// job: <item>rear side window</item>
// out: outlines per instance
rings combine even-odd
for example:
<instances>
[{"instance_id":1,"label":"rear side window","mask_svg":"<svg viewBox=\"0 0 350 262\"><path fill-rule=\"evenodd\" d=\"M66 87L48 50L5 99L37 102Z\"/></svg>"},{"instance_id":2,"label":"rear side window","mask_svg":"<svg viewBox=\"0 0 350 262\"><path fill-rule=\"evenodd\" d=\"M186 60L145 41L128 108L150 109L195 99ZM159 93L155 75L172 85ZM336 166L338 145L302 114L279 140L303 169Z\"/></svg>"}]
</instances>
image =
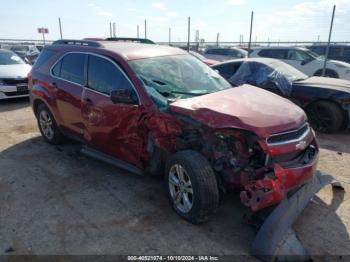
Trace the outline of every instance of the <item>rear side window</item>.
<instances>
[{"instance_id":1,"label":"rear side window","mask_svg":"<svg viewBox=\"0 0 350 262\"><path fill-rule=\"evenodd\" d=\"M103 94L110 95L112 90L124 89L128 89L132 92L134 92L133 88L131 84L124 74L122 73L120 69L116 67L113 63L108 60L101 57L90 55L88 65L88 87Z\"/></svg>"},{"instance_id":2,"label":"rear side window","mask_svg":"<svg viewBox=\"0 0 350 262\"><path fill-rule=\"evenodd\" d=\"M79 54L71 53L73 54L68 54L63 57L55 66L52 71L53 75L61 78L68 81L82 85L84 84L84 71L86 55L84 54Z\"/></svg>"},{"instance_id":3,"label":"rear side window","mask_svg":"<svg viewBox=\"0 0 350 262\"><path fill-rule=\"evenodd\" d=\"M33 69L39 68L39 67L45 63L52 57L57 53L53 50L43 49L36 61L34 65L33 64Z\"/></svg>"},{"instance_id":4,"label":"rear side window","mask_svg":"<svg viewBox=\"0 0 350 262\"><path fill-rule=\"evenodd\" d=\"M227 79L229 78L236 73L237 69L240 67L241 63L224 63L226 64L217 65L219 66L214 66L213 69L218 70L221 75L225 78Z\"/></svg>"},{"instance_id":5,"label":"rear side window","mask_svg":"<svg viewBox=\"0 0 350 262\"><path fill-rule=\"evenodd\" d=\"M350 58L350 47L345 47L343 51L343 56L346 57Z\"/></svg>"},{"instance_id":6,"label":"rear side window","mask_svg":"<svg viewBox=\"0 0 350 262\"><path fill-rule=\"evenodd\" d=\"M287 50L279 49L267 49L259 51L258 55L262 57L272 58L279 59L287 59Z\"/></svg>"}]
</instances>

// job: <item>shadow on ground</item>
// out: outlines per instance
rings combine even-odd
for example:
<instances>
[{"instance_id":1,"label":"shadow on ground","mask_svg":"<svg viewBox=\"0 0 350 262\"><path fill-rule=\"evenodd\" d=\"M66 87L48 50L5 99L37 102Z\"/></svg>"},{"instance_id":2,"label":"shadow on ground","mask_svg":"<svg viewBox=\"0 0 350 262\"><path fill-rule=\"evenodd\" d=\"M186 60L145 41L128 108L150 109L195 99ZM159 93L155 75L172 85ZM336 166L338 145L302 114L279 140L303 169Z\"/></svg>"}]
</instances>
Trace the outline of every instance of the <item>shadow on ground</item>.
<instances>
[{"instance_id":1,"label":"shadow on ground","mask_svg":"<svg viewBox=\"0 0 350 262\"><path fill-rule=\"evenodd\" d=\"M4 100L0 100L0 113L3 112L15 110L30 106L29 105L29 98L24 97L26 98L8 99Z\"/></svg>"},{"instance_id":2,"label":"shadow on ground","mask_svg":"<svg viewBox=\"0 0 350 262\"><path fill-rule=\"evenodd\" d=\"M178 217L171 209L164 193L162 179L137 176L95 160L82 156L79 152L79 145L72 143L57 147L49 146L39 137L34 137L0 152L0 223L0 255L11 246L14 250L13 254L138 254L142 255L177 254L202 254L228 255L249 254L250 245L254 238L253 232L244 219L248 211L240 203L236 194L230 195L213 218L208 223L198 226L191 225ZM303 216L298 220L297 229L304 244L315 254L334 254L350 252L348 245L349 236L346 228L336 212L335 204L328 206L319 198L319 204L310 204ZM335 200L338 204L343 200L344 196ZM330 235L329 230L335 233ZM328 248L332 242L332 247Z\"/></svg>"}]
</instances>

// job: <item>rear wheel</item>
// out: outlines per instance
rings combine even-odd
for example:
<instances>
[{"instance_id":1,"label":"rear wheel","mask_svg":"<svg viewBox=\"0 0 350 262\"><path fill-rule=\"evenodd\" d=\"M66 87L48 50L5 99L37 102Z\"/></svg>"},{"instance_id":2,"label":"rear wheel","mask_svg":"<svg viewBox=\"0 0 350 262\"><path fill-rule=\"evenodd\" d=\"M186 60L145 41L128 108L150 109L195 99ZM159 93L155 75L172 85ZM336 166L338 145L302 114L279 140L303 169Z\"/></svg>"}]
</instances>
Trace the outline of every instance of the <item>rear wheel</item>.
<instances>
[{"instance_id":1,"label":"rear wheel","mask_svg":"<svg viewBox=\"0 0 350 262\"><path fill-rule=\"evenodd\" d=\"M218 187L215 175L209 163L202 155L195 151L188 150L186 151L181 151L171 156L167 163L165 184L167 191L170 203L175 211L182 217L191 223L196 224L204 222L217 210L219 201L219 194Z\"/></svg>"},{"instance_id":2,"label":"rear wheel","mask_svg":"<svg viewBox=\"0 0 350 262\"><path fill-rule=\"evenodd\" d=\"M331 102L327 101L320 101L310 105L307 109L307 113L311 124L316 130L321 132L330 133L337 131L340 129L343 123L344 117L343 113L339 106Z\"/></svg>"},{"instance_id":3,"label":"rear wheel","mask_svg":"<svg viewBox=\"0 0 350 262\"><path fill-rule=\"evenodd\" d=\"M63 141L64 136L63 135L59 129L54 118L52 114L48 108L45 104L40 104L37 109L37 111L36 115L38 123L39 129L42 135L47 142L54 145L59 144Z\"/></svg>"}]
</instances>

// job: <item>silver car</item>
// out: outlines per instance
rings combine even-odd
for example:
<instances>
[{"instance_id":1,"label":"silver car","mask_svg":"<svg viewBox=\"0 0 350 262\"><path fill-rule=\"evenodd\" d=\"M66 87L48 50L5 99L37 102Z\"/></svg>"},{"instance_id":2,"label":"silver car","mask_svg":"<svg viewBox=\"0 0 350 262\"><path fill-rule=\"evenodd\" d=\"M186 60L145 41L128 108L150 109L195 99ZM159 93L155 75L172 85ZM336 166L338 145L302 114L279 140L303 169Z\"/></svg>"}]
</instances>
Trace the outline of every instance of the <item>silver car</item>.
<instances>
[{"instance_id":1,"label":"silver car","mask_svg":"<svg viewBox=\"0 0 350 262\"><path fill-rule=\"evenodd\" d=\"M18 55L11 51L2 49L0 52L0 99L16 98L21 97L28 96L28 81L27 76L31 69L31 66L25 63Z\"/></svg>"},{"instance_id":2,"label":"silver car","mask_svg":"<svg viewBox=\"0 0 350 262\"><path fill-rule=\"evenodd\" d=\"M206 48L203 54L207 59L211 59L219 61L224 61L229 60L242 58L246 58L248 54L248 52L242 49L233 47L209 47L211 48Z\"/></svg>"}]
</instances>

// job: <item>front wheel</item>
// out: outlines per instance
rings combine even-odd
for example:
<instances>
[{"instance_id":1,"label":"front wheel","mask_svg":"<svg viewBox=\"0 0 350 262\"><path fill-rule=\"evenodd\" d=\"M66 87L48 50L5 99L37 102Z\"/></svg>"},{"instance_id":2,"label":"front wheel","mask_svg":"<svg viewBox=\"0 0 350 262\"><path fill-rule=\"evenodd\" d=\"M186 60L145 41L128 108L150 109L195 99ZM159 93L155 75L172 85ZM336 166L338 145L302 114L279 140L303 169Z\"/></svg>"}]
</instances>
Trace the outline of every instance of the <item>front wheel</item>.
<instances>
[{"instance_id":1,"label":"front wheel","mask_svg":"<svg viewBox=\"0 0 350 262\"><path fill-rule=\"evenodd\" d=\"M319 101L312 104L306 110L311 124L315 130L326 133L330 133L338 131L341 127L343 123L344 118L343 113L339 106L331 102L327 101Z\"/></svg>"},{"instance_id":2,"label":"front wheel","mask_svg":"<svg viewBox=\"0 0 350 262\"><path fill-rule=\"evenodd\" d=\"M165 185L167 190L169 201L173 208L181 217L194 224L198 224L204 222L217 210L219 201L219 193L216 178L213 170L208 162L202 155L195 151L189 150L177 152L167 161Z\"/></svg>"}]
</instances>

